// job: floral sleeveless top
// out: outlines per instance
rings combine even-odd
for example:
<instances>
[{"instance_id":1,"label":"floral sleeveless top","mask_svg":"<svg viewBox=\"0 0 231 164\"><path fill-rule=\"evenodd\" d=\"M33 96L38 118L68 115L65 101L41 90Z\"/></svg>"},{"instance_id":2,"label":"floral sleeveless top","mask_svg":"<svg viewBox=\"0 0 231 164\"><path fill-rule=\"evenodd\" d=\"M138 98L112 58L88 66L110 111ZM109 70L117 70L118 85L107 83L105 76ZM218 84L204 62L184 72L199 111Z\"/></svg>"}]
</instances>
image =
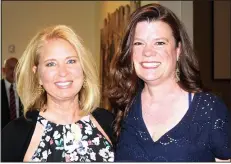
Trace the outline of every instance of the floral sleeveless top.
<instances>
[{"instance_id":1,"label":"floral sleeveless top","mask_svg":"<svg viewBox=\"0 0 231 164\"><path fill-rule=\"evenodd\" d=\"M111 144L96 127L90 119L90 115L83 117L75 123L66 125L62 125L56 124L47 120L43 117L39 115L37 121L44 126L44 131L42 135L41 140L37 149L32 157L32 161L37 162L78 162L76 161L83 162L114 162L114 151Z\"/></svg>"}]
</instances>

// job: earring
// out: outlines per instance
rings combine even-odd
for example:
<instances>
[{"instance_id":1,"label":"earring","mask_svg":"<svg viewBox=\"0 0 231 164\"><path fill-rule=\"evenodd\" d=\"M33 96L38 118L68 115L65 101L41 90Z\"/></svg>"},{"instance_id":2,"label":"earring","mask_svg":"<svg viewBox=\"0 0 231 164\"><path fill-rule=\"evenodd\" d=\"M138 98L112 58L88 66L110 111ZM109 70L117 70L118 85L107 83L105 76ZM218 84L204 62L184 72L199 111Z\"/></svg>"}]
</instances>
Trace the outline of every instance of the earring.
<instances>
[{"instance_id":1,"label":"earring","mask_svg":"<svg viewBox=\"0 0 231 164\"><path fill-rule=\"evenodd\" d=\"M45 91L43 87L41 86L43 85L39 85L37 89L37 91L38 95L44 94L42 93Z\"/></svg>"},{"instance_id":2,"label":"earring","mask_svg":"<svg viewBox=\"0 0 231 164\"><path fill-rule=\"evenodd\" d=\"M179 82L180 80L180 75L179 64L177 60L176 65L176 69L175 74L176 82Z\"/></svg>"},{"instance_id":3,"label":"earring","mask_svg":"<svg viewBox=\"0 0 231 164\"><path fill-rule=\"evenodd\" d=\"M83 87L85 89L87 85L86 82L87 84L86 79L84 79L83 84L82 88Z\"/></svg>"}]
</instances>

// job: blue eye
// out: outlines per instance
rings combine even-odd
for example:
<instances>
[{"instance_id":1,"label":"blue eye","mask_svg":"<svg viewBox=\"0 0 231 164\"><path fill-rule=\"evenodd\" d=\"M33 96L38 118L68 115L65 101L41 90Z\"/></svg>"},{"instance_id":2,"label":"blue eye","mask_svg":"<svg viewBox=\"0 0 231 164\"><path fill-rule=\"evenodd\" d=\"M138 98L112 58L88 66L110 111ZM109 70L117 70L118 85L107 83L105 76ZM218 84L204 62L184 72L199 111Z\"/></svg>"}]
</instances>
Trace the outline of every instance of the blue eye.
<instances>
[{"instance_id":1,"label":"blue eye","mask_svg":"<svg viewBox=\"0 0 231 164\"><path fill-rule=\"evenodd\" d=\"M76 60L71 59L67 61L67 64L72 64L76 63Z\"/></svg>"},{"instance_id":2,"label":"blue eye","mask_svg":"<svg viewBox=\"0 0 231 164\"><path fill-rule=\"evenodd\" d=\"M51 67L57 65L53 62L50 62L46 64L47 67Z\"/></svg>"}]
</instances>

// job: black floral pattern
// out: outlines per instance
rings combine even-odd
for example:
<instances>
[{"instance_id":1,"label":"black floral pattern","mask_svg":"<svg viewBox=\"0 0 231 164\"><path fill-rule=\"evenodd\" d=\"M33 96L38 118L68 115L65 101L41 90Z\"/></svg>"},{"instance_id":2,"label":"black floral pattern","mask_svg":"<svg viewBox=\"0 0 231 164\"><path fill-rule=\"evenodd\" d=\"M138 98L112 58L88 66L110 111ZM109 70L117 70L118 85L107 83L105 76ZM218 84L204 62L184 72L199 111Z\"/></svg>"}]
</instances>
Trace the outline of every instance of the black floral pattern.
<instances>
[{"instance_id":1,"label":"black floral pattern","mask_svg":"<svg viewBox=\"0 0 231 164\"><path fill-rule=\"evenodd\" d=\"M32 161L39 162L89 162L93 161L94 162L114 162L114 151L111 144L108 141L96 127L90 119L90 115L84 117L80 120L75 123L66 125L62 125L56 124L47 120L43 117L39 115L38 120L36 120L44 126L44 131L41 140L37 149L32 157Z\"/></svg>"}]
</instances>

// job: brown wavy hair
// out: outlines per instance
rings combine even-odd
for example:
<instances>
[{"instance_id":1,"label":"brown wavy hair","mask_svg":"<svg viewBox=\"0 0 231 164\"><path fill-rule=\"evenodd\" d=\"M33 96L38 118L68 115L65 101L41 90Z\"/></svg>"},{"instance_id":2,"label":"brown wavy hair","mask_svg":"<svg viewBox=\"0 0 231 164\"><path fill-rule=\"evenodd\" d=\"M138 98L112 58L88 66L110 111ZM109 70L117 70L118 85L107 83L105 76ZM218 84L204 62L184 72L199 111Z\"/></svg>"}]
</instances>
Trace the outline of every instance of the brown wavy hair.
<instances>
[{"instance_id":1,"label":"brown wavy hair","mask_svg":"<svg viewBox=\"0 0 231 164\"><path fill-rule=\"evenodd\" d=\"M179 60L180 80L178 83L180 87L186 91L191 92L201 92L202 85L201 81L199 68L198 61L194 53L191 42L185 28L181 22L173 12L167 8L158 4L153 3L141 7L132 13L130 17L127 25L117 54L113 58L110 66L109 83L107 87L107 92L110 104L112 106L112 110L116 116L114 127L114 131L117 139L120 133L122 121L127 115L132 104L134 98L138 90L144 86L142 80L138 78L136 74L133 66L132 57L133 52L132 51L135 32L136 26L138 22L147 21L149 22L154 21L161 21L167 23L171 27L173 35L177 46L181 42L181 52Z\"/></svg>"}]
</instances>

